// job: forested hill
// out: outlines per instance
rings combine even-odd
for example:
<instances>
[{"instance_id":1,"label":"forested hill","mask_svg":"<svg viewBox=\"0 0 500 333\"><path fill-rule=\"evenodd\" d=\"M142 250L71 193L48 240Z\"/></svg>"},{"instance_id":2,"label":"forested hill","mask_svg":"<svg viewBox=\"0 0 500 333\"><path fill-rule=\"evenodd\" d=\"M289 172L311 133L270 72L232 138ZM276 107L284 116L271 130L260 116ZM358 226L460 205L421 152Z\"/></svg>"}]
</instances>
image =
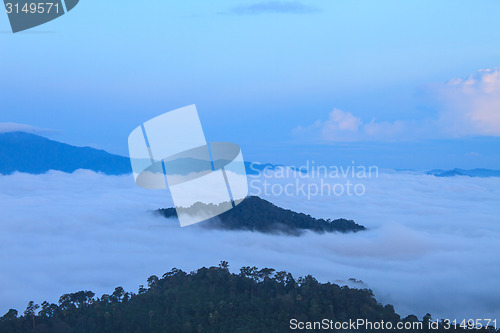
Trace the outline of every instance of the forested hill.
<instances>
[{"instance_id":1,"label":"forested hill","mask_svg":"<svg viewBox=\"0 0 500 333\"><path fill-rule=\"evenodd\" d=\"M364 226L358 224L351 220L342 219L330 220L318 219L305 214L281 208L267 201L256 196L250 196L234 208L216 217L203 222L202 225L211 228L216 228L228 230L246 230L267 233L282 233L292 235L299 235L308 230L320 233L329 232L355 232L365 230ZM166 209L158 209L157 213L168 218L177 216L175 208L168 208Z\"/></svg>"},{"instance_id":2,"label":"forested hill","mask_svg":"<svg viewBox=\"0 0 500 333\"><path fill-rule=\"evenodd\" d=\"M234 332L263 333L290 332L290 319L302 322L318 322L326 319L334 323L360 319L376 322L391 322L394 328L400 320L417 328L418 317L411 315L403 319L394 311L393 306L378 304L371 290L366 289L360 290L329 283L319 283L312 275L297 279L287 272L277 272L270 268L242 267L238 275L229 271L227 262L222 262L218 267L202 268L189 274L175 268L161 277L151 276L147 281L147 287L140 286L137 293L127 292L118 286L113 293L96 298L90 290L61 295L58 304L42 303L41 307L31 302L20 317L16 310L11 310L0 319L0 332L13 333L33 332L42 333L139 333L144 332L207 333ZM431 332L427 329L407 329L400 332ZM424 326L432 318L427 314L424 318ZM442 328L432 332L451 332ZM494 328L480 332L495 332Z\"/></svg>"}]
</instances>

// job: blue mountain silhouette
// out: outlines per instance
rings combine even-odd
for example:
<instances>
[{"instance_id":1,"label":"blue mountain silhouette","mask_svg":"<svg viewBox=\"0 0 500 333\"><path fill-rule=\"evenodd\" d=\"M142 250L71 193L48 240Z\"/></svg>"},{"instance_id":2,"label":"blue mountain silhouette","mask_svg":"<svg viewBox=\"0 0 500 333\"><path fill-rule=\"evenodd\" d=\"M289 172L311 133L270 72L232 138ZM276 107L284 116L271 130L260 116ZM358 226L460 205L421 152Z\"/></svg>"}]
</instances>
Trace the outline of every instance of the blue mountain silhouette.
<instances>
[{"instance_id":1,"label":"blue mountain silhouette","mask_svg":"<svg viewBox=\"0 0 500 333\"><path fill-rule=\"evenodd\" d=\"M37 174L45 173L50 170L57 170L70 173L80 169L86 169L91 170L109 175L117 175L131 173L131 167L129 159L125 157L111 154L107 152L89 147L78 147L51 140L41 136L22 132L14 132L12 133L0 133L0 174L10 174L17 171L26 173Z\"/></svg>"},{"instance_id":2,"label":"blue mountain silhouette","mask_svg":"<svg viewBox=\"0 0 500 333\"><path fill-rule=\"evenodd\" d=\"M456 169L448 170L437 169L426 172L429 175L433 175L437 177L450 177L458 176L481 177L500 177L500 170L482 169L478 168L469 170L454 168Z\"/></svg>"}]
</instances>

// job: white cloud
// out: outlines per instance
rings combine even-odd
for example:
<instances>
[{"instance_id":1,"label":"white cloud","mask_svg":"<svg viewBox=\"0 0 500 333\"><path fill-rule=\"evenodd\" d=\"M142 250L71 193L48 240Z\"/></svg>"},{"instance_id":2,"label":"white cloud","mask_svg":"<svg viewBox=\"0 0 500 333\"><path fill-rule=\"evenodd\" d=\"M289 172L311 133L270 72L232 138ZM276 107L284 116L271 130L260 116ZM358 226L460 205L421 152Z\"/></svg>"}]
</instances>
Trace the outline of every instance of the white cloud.
<instances>
[{"instance_id":1,"label":"white cloud","mask_svg":"<svg viewBox=\"0 0 500 333\"><path fill-rule=\"evenodd\" d=\"M339 109L335 109L329 113L328 119L324 121L317 121L312 125L304 127L300 126L293 130L293 134L300 137L307 137L314 141L327 142L342 142L365 141L394 141L404 139L412 139L418 137L418 133L424 131L423 125L416 126L416 122L400 121L389 122L387 121L379 122L374 119L367 123L364 123L361 118L357 117L353 114Z\"/></svg>"},{"instance_id":2,"label":"white cloud","mask_svg":"<svg viewBox=\"0 0 500 333\"><path fill-rule=\"evenodd\" d=\"M335 108L330 114L328 125L333 129L337 129L345 131L357 131L361 124L361 120L355 117L350 113L344 112Z\"/></svg>"},{"instance_id":3,"label":"white cloud","mask_svg":"<svg viewBox=\"0 0 500 333\"><path fill-rule=\"evenodd\" d=\"M299 137L321 142L380 141L395 141L419 139L452 138L471 136L500 136L500 68L481 70L464 79L456 78L444 83L430 85L431 97L440 103L434 115L428 118L409 121L400 120L379 122L373 119L369 122L364 121L350 112L334 109L329 115L328 119L323 121L319 120L309 126L295 128L292 133Z\"/></svg>"},{"instance_id":4,"label":"white cloud","mask_svg":"<svg viewBox=\"0 0 500 333\"><path fill-rule=\"evenodd\" d=\"M500 227L498 209L500 198L500 178L442 178L411 174L384 174L379 178L362 180L366 187L366 195L361 197L342 197L321 196L308 200L302 196L282 196L266 198L280 206L324 218L351 218L368 227L370 231L354 234L307 234L301 237L274 236L247 232L229 232L208 230L199 225L181 229L176 221L170 222L147 212L160 207L173 206L168 191L148 191L136 187L132 176L106 176L87 171L80 171L73 174L52 172L42 175L17 174L0 177L0 209L2 216L0 227L0 284L9 287L0 289L0 315L12 307L22 310L31 299L39 303L44 300L55 302L61 294L86 289L102 294L111 292L118 284L135 291L152 274L160 275L176 266L188 271L204 266L217 265L220 260L229 260L233 271L244 265L266 266L290 271L296 275L314 274L322 281L346 280L352 277L362 280L374 290L379 301L394 304L400 314L414 313L421 316L428 312L440 318L498 317L500 293L497 280L500 274L499 245ZM287 182L287 178L268 181Z\"/></svg>"},{"instance_id":5,"label":"white cloud","mask_svg":"<svg viewBox=\"0 0 500 333\"><path fill-rule=\"evenodd\" d=\"M35 134L41 134L53 132L53 130L41 128L38 128L30 125L18 123L6 122L0 122L0 133L21 132L23 132Z\"/></svg>"},{"instance_id":6,"label":"white cloud","mask_svg":"<svg viewBox=\"0 0 500 333\"><path fill-rule=\"evenodd\" d=\"M480 135L500 136L500 68L480 70L474 74L464 79L453 79L444 84L439 84L434 86L436 97L442 104L439 119L443 129L448 135L455 136Z\"/></svg>"}]
</instances>

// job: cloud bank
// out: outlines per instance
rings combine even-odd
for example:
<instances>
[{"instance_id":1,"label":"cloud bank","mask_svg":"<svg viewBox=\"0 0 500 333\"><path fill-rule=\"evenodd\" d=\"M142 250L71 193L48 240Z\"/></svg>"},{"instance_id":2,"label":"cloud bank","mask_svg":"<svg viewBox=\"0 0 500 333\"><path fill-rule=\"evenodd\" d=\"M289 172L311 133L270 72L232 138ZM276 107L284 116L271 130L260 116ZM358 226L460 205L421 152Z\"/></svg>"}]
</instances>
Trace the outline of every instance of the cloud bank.
<instances>
[{"instance_id":1,"label":"cloud bank","mask_svg":"<svg viewBox=\"0 0 500 333\"><path fill-rule=\"evenodd\" d=\"M327 120L321 121L317 121L313 124L305 127L299 126L293 130L293 134L300 137L309 137L316 141L327 143L332 142L346 142L369 141L395 141L403 139L413 139L417 138L419 133L426 131L421 124L418 129L415 122L400 121L388 122L378 122L374 119L367 123L363 122L361 118L356 116L352 113L337 109L335 109L329 113Z\"/></svg>"},{"instance_id":2,"label":"cloud bank","mask_svg":"<svg viewBox=\"0 0 500 333\"><path fill-rule=\"evenodd\" d=\"M481 70L466 78L459 78L453 79L446 83L434 86L435 90L436 98L442 103L442 107L439 120L447 134L454 136L481 135L496 136L500 136L500 68Z\"/></svg>"},{"instance_id":3,"label":"cloud bank","mask_svg":"<svg viewBox=\"0 0 500 333\"><path fill-rule=\"evenodd\" d=\"M338 109L331 111L326 120L319 120L309 126L299 126L293 130L293 134L301 138L307 138L324 143L335 142L380 141L394 141L422 139L434 139L457 138L471 136L500 136L500 68L481 70L465 78L456 78L444 83L430 85L430 96L439 103L434 117L409 121L404 120L386 121L377 121L373 118L369 123L349 112Z\"/></svg>"},{"instance_id":4,"label":"cloud bank","mask_svg":"<svg viewBox=\"0 0 500 333\"><path fill-rule=\"evenodd\" d=\"M143 190L135 186L132 176L107 176L87 171L78 171L73 174L52 172L42 175L17 174L0 177L0 266L0 285L0 315L12 307L22 311L30 300L56 302L63 293L87 289L99 294L110 293L117 285L134 292L152 274L160 275L174 267L189 271L205 266L217 265L220 260L228 260L233 271L244 265L266 266L289 271L298 276L312 273L321 281L346 281L351 277L363 281L366 287L373 289L379 301L394 304L398 312L404 315L413 313L421 317L428 312L439 318L469 318L498 317L500 313L500 290L497 279L500 274L499 242L500 230L498 203L500 199L500 178L443 178L412 174L381 174L379 178L363 179L367 194L363 196L317 196L309 200L301 195L264 197L277 205L322 218L351 218L371 230L354 234L307 234L301 237L266 235L256 233L209 230L198 225L180 229L177 221L171 221L152 215L148 211L173 205L168 192ZM291 179L271 177L268 181L284 184ZM304 179L308 182L318 182L318 179ZM332 183L345 180L329 179Z\"/></svg>"}]
</instances>

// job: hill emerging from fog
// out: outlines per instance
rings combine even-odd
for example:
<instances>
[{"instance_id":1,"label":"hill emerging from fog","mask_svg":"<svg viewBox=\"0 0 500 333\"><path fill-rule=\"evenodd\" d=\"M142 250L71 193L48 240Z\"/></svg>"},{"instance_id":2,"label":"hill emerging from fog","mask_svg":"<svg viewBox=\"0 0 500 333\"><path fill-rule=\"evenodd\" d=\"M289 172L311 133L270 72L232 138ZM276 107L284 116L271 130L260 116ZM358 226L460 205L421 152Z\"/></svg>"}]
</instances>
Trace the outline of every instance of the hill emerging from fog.
<instances>
[{"instance_id":1,"label":"hill emerging from fog","mask_svg":"<svg viewBox=\"0 0 500 333\"><path fill-rule=\"evenodd\" d=\"M366 230L364 226L358 224L351 220L343 219L330 220L318 219L302 213L298 213L291 210L281 208L267 201L256 196L252 196L247 198L236 207L218 216L205 221L200 224L205 227L218 229L250 231L275 234L285 234L298 236L308 230L319 233L332 232L356 232ZM178 217L175 208L169 208L165 209L159 209L155 212L167 218Z\"/></svg>"},{"instance_id":2,"label":"hill emerging from fog","mask_svg":"<svg viewBox=\"0 0 500 333\"><path fill-rule=\"evenodd\" d=\"M98 150L90 147L78 147L51 140L41 136L22 132L15 132L11 133L0 133L0 174L11 174L15 172L20 172L34 174L41 174L51 170L56 170L71 173L79 169L86 169L91 170L109 175L118 175L131 173L131 168L129 159L125 157L111 154L102 150Z\"/></svg>"}]
</instances>

